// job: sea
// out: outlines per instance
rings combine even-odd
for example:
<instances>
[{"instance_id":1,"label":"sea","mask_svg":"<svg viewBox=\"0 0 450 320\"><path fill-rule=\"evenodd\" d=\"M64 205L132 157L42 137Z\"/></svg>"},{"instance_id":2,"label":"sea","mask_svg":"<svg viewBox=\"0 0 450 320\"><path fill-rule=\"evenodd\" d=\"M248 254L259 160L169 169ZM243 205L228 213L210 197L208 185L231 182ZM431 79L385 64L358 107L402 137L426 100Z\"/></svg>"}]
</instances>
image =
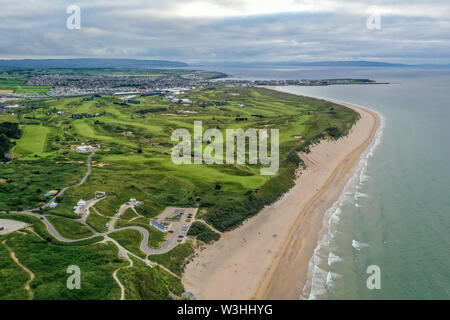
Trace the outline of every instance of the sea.
<instances>
[{"instance_id":1,"label":"sea","mask_svg":"<svg viewBox=\"0 0 450 320\"><path fill-rule=\"evenodd\" d=\"M286 92L346 102L372 109L380 115L382 123L372 144L361 157L355 174L348 183L340 199L326 212L319 242L309 263L307 282L299 299L450 299L450 69L398 67L279 67L259 66L231 68L216 66L206 66L201 69L225 72L238 79L315 79L338 78L367 78L388 84L315 86L294 86L279 88Z\"/></svg>"}]
</instances>

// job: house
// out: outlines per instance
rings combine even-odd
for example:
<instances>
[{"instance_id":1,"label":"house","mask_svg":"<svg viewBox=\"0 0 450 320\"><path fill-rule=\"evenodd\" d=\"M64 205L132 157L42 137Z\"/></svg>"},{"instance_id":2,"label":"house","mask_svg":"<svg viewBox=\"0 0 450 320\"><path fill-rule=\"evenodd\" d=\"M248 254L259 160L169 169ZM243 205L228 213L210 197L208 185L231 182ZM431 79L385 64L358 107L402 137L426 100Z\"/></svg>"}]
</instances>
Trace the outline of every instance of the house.
<instances>
[{"instance_id":1,"label":"house","mask_svg":"<svg viewBox=\"0 0 450 320\"><path fill-rule=\"evenodd\" d=\"M57 207L58 203L54 202L50 202L47 206L49 208L53 208Z\"/></svg>"},{"instance_id":2,"label":"house","mask_svg":"<svg viewBox=\"0 0 450 320\"><path fill-rule=\"evenodd\" d=\"M156 220L152 220L150 223L150 225L159 230L162 232L167 232L168 230L169 229L165 226L159 223Z\"/></svg>"},{"instance_id":3,"label":"house","mask_svg":"<svg viewBox=\"0 0 450 320\"><path fill-rule=\"evenodd\" d=\"M84 212L84 208L86 205L86 201L85 201L82 199L80 199L77 203L77 204L73 209L76 214L82 215Z\"/></svg>"},{"instance_id":4,"label":"house","mask_svg":"<svg viewBox=\"0 0 450 320\"><path fill-rule=\"evenodd\" d=\"M73 114L72 117L74 119L79 119L83 118L83 116L79 114Z\"/></svg>"},{"instance_id":5,"label":"house","mask_svg":"<svg viewBox=\"0 0 450 320\"><path fill-rule=\"evenodd\" d=\"M86 153L94 151L99 148L101 147L97 144L98 145L81 145L76 147L76 152L81 153Z\"/></svg>"}]
</instances>

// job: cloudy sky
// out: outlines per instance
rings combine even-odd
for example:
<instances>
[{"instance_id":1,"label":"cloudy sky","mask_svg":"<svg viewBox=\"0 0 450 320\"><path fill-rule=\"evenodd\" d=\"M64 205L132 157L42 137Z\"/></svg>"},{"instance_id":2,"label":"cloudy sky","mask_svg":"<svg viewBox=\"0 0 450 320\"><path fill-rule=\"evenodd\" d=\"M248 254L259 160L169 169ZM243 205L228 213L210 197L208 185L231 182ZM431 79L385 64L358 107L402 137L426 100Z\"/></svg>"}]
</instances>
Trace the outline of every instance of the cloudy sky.
<instances>
[{"instance_id":1,"label":"cloudy sky","mask_svg":"<svg viewBox=\"0 0 450 320\"><path fill-rule=\"evenodd\" d=\"M68 57L133 58L177 60L188 62L241 61L312 61L335 60L364 60L411 63L450 63L450 0L359 0L132 0L82 0L78 1L52 0L0 0L0 58L57 58ZM77 5L80 9L80 29L67 29L67 8L71 5Z\"/></svg>"}]
</instances>

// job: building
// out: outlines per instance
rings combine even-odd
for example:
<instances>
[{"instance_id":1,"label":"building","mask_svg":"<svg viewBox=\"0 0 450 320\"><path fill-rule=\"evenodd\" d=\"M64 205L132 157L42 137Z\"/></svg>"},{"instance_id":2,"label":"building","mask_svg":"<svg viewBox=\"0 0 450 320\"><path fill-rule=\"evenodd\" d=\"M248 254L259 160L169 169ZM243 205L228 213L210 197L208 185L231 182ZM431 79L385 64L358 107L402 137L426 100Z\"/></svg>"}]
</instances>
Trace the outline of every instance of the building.
<instances>
[{"instance_id":1,"label":"building","mask_svg":"<svg viewBox=\"0 0 450 320\"><path fill-rule=\"evenodd\" d=\"M167 232L168 230L169 229L165 226L157 222L156 220L152 220L150 223L150 225L162 232Z\"/></svg>"},{"instance_id":2,"label":"building","mask_svg":"<svg viewBox=\"0 0 450 320\"><path fill-rule=\"evenodd\" d=\"M76 147L76 152L81 153L86 153L94 151L101 147L98 145L81 145Z\"/></svg>"},{"instance_id":3,"label":"building","mask_svg":"<svg viewBox=\"0 0 450 320\"><path fill-rule=\"evenodd\" d=\"M100 199L106 196L106 192L100 191L96 191L95 193L95 197L96 199Z\"/></svg>"},{"instance_id":4,"label":"building","mask_svg":"<svg viewBox=\"0 0 450 320\"><path fill-rule=\"evenodd\" d=\"M49 208L53 208L57 207L58 203L54 202L50 202L47 206Z\"/></svg>"},{"instance_id":5,"label":"building","mask_svg":"<svg viewBox=\"0 0 450 320\"><path fill-rule=\"evenodd\" d=\"M77 204L73 209L76 214L82 215L84 212L84 208L86 205L86 201L85 201L82 199L80 199L77 203Z\"/></svg>"}]
</instances>

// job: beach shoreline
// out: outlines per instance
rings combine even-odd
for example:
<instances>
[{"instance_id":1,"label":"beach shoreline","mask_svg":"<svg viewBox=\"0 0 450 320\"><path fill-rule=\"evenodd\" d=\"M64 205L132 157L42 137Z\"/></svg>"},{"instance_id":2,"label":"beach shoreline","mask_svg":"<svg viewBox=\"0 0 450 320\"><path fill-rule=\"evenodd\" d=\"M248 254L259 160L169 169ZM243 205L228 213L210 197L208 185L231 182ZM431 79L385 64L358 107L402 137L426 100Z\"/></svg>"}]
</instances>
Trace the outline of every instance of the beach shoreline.
<instances>
[{"instance_id":1,"label":"beach shoreline","mask_svg":"<svg viewBox=\"0 0 450 320\"><path fill-rule=\"evenodd\" d=\"M265 208L255 216L246 221L237 229L223 234L220 240L198 252L196 257L187 265L183 278L183 283L187 291L193 293L197 299L299 299L306 280L309 262L318 243L325 213L338 199L347 183L355 171L360 157L373 141L381 121L375 112L361 107L341 102L328 100L352 109L360 113L360 118L347 136L336 141L326 140L312 147L309 154L299 154L308 168L301 171L294 187L278 202ZM284 91L269 86L272 90Z\"/></svg>"}]
</instances>

